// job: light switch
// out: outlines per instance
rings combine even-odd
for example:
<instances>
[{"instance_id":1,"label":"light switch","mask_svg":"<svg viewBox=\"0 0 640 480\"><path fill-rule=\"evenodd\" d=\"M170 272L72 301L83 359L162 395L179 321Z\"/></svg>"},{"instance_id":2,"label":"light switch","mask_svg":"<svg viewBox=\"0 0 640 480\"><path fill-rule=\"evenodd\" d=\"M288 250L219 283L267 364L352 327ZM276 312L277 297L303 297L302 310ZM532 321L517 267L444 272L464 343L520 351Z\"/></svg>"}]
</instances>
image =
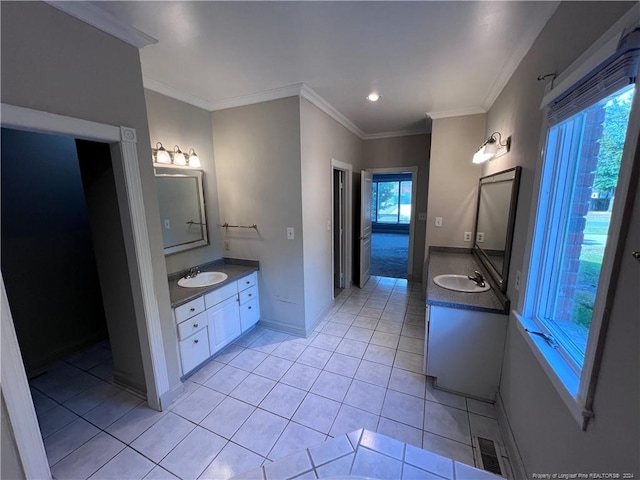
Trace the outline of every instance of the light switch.
<instances>
[{"instance_id":1,"label":"light switch","mask_svg":"<svg viewBox=\"0 0 640 480\"><path fill-rule=\"evenodd\" d=\"M292 227L287 227L287 239L290 240L294 240L294 228Z\"/></svg>"},{"instance_id":2,"label":"light switch","mask_svg":"<svg viewBox=\"0 0 640 480\"><path fill-rule=\"evenodd\" d=\"M435 217L435 227L442 227L443 223L443 218L441 217Z\"/></svg>"},{"instance_id":3,"label":"light switch","mask_svg":"<svg viewBox=\"0 0 640 480\"><path fill-rule=\"evenodd\" d=\"M167 229L171 229L170 222L170 220L168 219L164 219L164 228Z\"/></svg>"},{"instance_id":4,"label":"light switch","mask_svg":"<svg viewBox=\"0 0 640 480\"><path fill-rule=\"evenodd\" d=\"M331 220L327 220L327 231L331 231Z\"/></svg>"}]
</instances>

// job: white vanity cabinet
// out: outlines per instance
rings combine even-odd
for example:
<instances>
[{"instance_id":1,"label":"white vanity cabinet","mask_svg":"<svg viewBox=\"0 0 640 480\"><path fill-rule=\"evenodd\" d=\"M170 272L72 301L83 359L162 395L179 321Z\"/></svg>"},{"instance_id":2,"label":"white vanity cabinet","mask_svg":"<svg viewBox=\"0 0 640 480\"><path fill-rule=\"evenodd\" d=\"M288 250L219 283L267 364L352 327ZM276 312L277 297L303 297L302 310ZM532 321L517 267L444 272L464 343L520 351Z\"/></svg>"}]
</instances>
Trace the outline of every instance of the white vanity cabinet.
<instances>
[{"instance_id":1,"label":"white vanity cabinet","mask_svg":"<svg viewBox=\"0 0 640 480\"><path fill-rule=\"evenodd\" d=\"M430 305L427 309L425 347L426 375L436 377L436 385L443 389L493 401L500 381L501 369L508 316L503 314Z\"/></svg>"},{"instance_id":2,"label":"white vanity cabinet","mask_svg":"<svg viewBox=\"0 0 640 480\"><path fill-rule=\"evenodd\" d=\"M174 315L178 329L179 347L182 364L182 373L185 375L230 343L254 325L260 318L257 279L257 272L248 275L186 303L174 309Z\"/></svg>"}]
</instances>

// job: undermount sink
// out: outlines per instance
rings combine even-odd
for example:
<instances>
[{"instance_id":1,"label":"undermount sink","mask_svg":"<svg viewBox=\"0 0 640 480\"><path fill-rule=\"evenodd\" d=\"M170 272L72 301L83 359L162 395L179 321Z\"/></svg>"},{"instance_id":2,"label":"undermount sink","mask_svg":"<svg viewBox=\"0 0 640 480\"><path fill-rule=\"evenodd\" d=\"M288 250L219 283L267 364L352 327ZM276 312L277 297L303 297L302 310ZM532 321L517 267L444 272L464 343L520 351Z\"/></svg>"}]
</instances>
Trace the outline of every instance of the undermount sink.
<instances>
[{"instance_id":1,"label":"undermount sink","mask_svg":"<svg viewBox=\"0 0 640 480\"><path fill-rule=\"evenodd\" d=\"M178 281L178 285L182 287L191 288L203 287L208 286L214 285L222 282L228 278L228 276L226 273L218 272L200 272L195 277L187 278L182 278Z\"/></svg>"},{"instance_id":2,"label":"undermount sink","mask_svg":"<svg viewBox=\"0 0 640 480\"><path fill-rule=\"evenodd\" d=\"M445 274L434 277L433 281L439 286L446 289L459 292L470 293L478 293L488 291L490 287L486 280L484 286L479 286L477 283L470 279L466 275L450 274Z\"/></svg>"}]
</instances>

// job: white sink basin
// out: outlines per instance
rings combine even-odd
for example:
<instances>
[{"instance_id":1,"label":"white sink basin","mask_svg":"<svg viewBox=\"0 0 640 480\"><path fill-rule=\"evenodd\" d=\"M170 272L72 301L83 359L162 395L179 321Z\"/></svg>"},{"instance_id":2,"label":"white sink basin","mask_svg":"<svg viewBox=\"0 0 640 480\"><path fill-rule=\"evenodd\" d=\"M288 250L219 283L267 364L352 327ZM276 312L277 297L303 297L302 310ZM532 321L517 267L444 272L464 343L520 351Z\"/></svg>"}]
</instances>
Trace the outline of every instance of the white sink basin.
<instances>
[{"instance_id":1,"label":"white sink basin","mask_svg":"<svg viewBox=\"0 0 640 480\"><path fill-rule=\"evenodd\" d=\"M202 287L214 285L222 282L228 278L228 276L226 273L218 272L200 272L197 276L189 278L182 278L178 281L178 285L182 287L191 288Z\"/></svg>"},{"instance_id":2,"label":"white sink basin","mask_svg":"<svg viewBox=\"0 0 640 480\"><path fill-rule=\"evenodd\" d=\"M481 287L471 280L466 275L448 274L435 276L433 280L438 286L449 290L468 293L476 293L488 291L490 288L489 284L485 280L485 285Z\"/></svg>"}]
</instances>

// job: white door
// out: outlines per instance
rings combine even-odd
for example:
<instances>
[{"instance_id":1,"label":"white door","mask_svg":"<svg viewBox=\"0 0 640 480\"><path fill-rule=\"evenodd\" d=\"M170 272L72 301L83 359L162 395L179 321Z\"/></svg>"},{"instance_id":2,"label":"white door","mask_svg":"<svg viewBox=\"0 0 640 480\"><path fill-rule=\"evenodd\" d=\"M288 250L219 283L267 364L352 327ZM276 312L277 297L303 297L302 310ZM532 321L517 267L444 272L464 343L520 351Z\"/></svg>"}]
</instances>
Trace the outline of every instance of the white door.
<instances>
[{"instance_id":1,"label":"white door","mask_svg":"<svg viewBox=\"0 0 640 480\"><path fill-rule=\"evenodd\" d=\"M370 277L371 257L371 244L372 222L371 217L372 185L373 175L371 172L361 171L361 202L360 243L360 270L359 287L362 288L366 284Z\"/></svg>"}]
</instances>

